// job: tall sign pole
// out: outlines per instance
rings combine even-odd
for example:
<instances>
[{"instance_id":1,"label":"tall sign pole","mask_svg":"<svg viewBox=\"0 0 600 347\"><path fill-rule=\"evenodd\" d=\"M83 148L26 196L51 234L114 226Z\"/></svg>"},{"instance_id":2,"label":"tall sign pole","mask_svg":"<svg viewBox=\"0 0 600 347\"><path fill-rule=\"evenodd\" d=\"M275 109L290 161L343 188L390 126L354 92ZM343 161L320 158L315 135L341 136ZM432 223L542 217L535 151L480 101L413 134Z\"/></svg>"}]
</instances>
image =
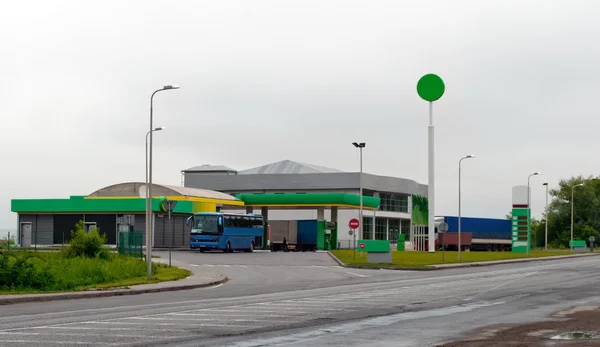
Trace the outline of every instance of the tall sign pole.
<instances>
[{"instance_id":1,"label":"tall sign pole","mask_svg":"<svg viewBox=\"0 0 600 347\"><path fill-rule=\"evenodd\" d=\"M434 136L433 113L433 102L439 100L445 92L445 85L442 79L438 76L434 74L428 74L421 77L417 84L417 91L419 96L424 100L429 102L428 150L428 249L430 253L435 253L435 248L435 185Z\"/></svg>"}]
</instances>

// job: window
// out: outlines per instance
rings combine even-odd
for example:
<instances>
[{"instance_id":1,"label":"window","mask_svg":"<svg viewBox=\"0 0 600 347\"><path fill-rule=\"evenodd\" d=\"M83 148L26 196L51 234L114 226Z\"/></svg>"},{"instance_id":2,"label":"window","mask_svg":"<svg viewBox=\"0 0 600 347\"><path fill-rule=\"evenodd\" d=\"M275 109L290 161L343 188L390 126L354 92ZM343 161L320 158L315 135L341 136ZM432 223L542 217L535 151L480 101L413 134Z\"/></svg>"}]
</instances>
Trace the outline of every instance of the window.
<instances>
[{"instance_id":1,"label":"window","mask_svg":"<svg viewBox=\"0 0 600 347\"><path fill-rule=\"evenodd\" d=\"M398 237L398 233L399 235L400 231L401 220L399 219L390 218L388 221L389 235L389 239L391 243L397 243Z\"/></svg>"},{"instance_id":2,"label":"window","mask_svg":"<svg viewBox=\"0 0 600 347\"><path fill-rule=\"evenodd\" d=\"M407 219L402 219L400 223L401 231L401 233L405 235L405 239L408 241L410 236L411 220Z\"/></svg>"},{"instance_id":3,"label":"window","mask_svg":"<svg viewBox=\"0 0 600 347\"><path fill-rule=\"evenodd\" d=\"M380 210L382 211L401 212L408 213L408 200L409 196L404 194L389 193L381 192L380 195L381 202L380 206Z\"/></svg>"},{"instance_id":4,"label":"window","mask_svg":"<svg viewBox=\"0 0 600 347\"><path fill-rule=\"evenodd\" d=\"M84 224L84 228L85 232L89 232L96 228L97 226L96 222L85 222Z\"/></svg>"},{"instance_id":5,"label":"window","mask_svg":"<svg viewBox=\"0 0 600 347\"><path fill-rule=\"evenodd\" d=\"M194 224L191 233L196 234L196 233L201 234L218 234L217 224L219 216L213 215L198 215L194 217Z\"/></svg>"},{"instance_id":6,"label":"window","mask_svg":"<svg viewBox=\"0 0 600 347\"><path fill-rule=\"evenodd\" d=\"M371 239L372 231L372 225L373 227L372 220L374 218L370 217L367 217L363 216L363 239ZM359 237L359 235L356 236Z\"/></svg>"},{"instance_id":7,"label":"window","mask_svg":"<svg viewBox=\"0 0 600 347\"><path fill-rule=\"evenodd\" d=\"M375 240L386 240L387 238L387 218L377 217L376 218L376 225L375 236Z\"/></svg>"}]
</instances>

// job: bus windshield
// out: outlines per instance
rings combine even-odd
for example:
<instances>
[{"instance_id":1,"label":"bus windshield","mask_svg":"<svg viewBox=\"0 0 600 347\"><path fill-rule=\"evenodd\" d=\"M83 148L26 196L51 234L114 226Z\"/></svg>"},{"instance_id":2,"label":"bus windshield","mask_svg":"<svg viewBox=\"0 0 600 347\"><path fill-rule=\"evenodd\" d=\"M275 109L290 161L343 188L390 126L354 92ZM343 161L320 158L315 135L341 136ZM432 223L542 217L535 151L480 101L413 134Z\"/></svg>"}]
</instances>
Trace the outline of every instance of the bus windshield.
<instances>
[{"instance_id":1,"label":"bus windshield","mask_svg":"<svg viewBox=\"0 0 600 347\"><path fill-rule=\"evenodd\" d=\"M194 217L194 223L191 232L193 234L219 234L218 229L218 220L219 216L215 215L198 215Z\"/></svg>"}]
</instances>

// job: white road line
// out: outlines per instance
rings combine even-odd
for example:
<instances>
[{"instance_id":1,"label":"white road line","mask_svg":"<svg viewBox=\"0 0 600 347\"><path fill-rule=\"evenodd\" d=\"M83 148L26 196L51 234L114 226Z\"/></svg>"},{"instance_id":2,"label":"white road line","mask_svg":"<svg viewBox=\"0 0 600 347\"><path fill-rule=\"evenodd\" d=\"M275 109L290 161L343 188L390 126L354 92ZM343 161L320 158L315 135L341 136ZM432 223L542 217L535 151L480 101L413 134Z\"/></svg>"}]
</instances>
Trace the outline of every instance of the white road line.
<instances>
[{"instance_id":1,"label":"white road line","mask_svg":"<svg viewBox=\"0 0 600 347\"><path fill-rule=\"evenodd\" d=\"M345 272L348 274L360 277L368 277L370 276L355 273L351 272Z\"/></svg>"},{"instance_id":2,"label":"white road line","mask_svg":"<svg viewBox=\"0 0 600 347\"><path fill-rule=\"evenodd\" d=\"M106 331L106 327L92 326L87 327L85 326L49 326L42 329L67 330L99 330L103 332ZM149 326L128 328L120 327L111 327L110 330L113 331L138 331L143 330L156 331L156 327L154 327L147 325ZM185 329L169 328L169 332L189 332L189 330ZM93 322L93 324L100 324L97 322ZM41 328L36 327L34 328L40 330ZM6 333L11 333L8 330ZM0 334L5 333L5 332L0 332ZM91 322L85 324L92 324ZM102 333L103 336L106 333Z\"/></svg>"},{"instance_id":3,"label":"white road line","mask_svg":"<svg viewBox=\"0 0 600 347\"><path fill-rule=\"evenodd\" d=\"M74 341L67 341L69 342L61 341L52 341L46 340L42 341L36 340L5 340L7 339L1 341L4 343L24 343L28 344L39 345L41 341L45 345L53 344L62 345L67 344L86 345L90 345L90 342ZM117 346L122 345L122 343L113 343L97 342L93 342L92 345Z\"/></svg>"},{"instance_id":4,"label":"white road line","mask_svg":"<svg viewBox=\"0 0 600 347\"><path fill-rule=\"evenodd\" d=\"M150 324L154 326L180 326L197 327L202 326L209 327L213 326L222 327L240 327L242 328L258 326L259 325L252 325L230 324L205 324L201 323L197 324L189 323L161 323L155 322ZM108 321L99 321L95 324L99 324L110 325L112 324L117 325L148 325L148 322L131 322L120 320ZM150 320L145 318L140 317L136 319L143 320ZM271 324L268 322L263 322L269 325ZM127 317L123 319L128 319ZM111 327L107 329L112 329Z\"/></svg>"},{"instance_id":5,"label":"white road line","mask_svg":"<svg viewBox=\"0 0 600 347\"><path fill-rule=\"evenodd\" d=\"M98 333L86 333L83 335L80 333L70 333L52 332L52 336L60 335L61 336L76 336L80 337L87 336L98 336L102 337L108 335L104 332ZM37 336L42 336L47 337L48 333L24 332L0 332L0 335L14 335ZM147 335L132 335L112 334L109 335L112 339L113 337L120 338L141 338L154 337ZM156 337L161 337L159 336L153 336ZM132 329L127 329L130 330Z\"/></svg>"}]
</instances>

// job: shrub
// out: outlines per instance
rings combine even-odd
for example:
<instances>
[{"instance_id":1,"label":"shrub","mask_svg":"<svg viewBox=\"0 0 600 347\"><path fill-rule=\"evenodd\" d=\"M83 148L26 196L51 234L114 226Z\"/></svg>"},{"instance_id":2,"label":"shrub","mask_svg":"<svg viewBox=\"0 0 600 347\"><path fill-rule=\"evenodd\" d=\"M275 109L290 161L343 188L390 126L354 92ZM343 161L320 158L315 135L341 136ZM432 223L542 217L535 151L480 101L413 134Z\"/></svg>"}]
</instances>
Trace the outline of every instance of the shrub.
<instances>
[{"instance_id":1,"label":"shrub","mask_svg":"<svg viewBox=\"0 0 600 347\"><path fill-rule=\"evenodd\" d=\"M105 245L107 238L105 234L101 234L99 228L94 228L88 232L85 231L84 221L79 221L75 226L75 230L71 232L71 241L69 246L67 247L66 252L67 256L72 257L81 257L94 258L98 257L104 259L108 259L109 253Z\"/></svg>"},{"instance_id":2,"label":"shrub","mask_svg":"<svg viewBox=\"0 0 600 347\"><path fill-rule=\"evenodd\" d=\"M52 287L56 282L55 276L50 272L50 268L44 261L38 258L33 260L27 254L23 254L8 252L0 252L0 288L18 289L23 288L27 288L43 290ZM38 264L34 264L34 260L38 260Z\"/></svg>"}]
</instances>

